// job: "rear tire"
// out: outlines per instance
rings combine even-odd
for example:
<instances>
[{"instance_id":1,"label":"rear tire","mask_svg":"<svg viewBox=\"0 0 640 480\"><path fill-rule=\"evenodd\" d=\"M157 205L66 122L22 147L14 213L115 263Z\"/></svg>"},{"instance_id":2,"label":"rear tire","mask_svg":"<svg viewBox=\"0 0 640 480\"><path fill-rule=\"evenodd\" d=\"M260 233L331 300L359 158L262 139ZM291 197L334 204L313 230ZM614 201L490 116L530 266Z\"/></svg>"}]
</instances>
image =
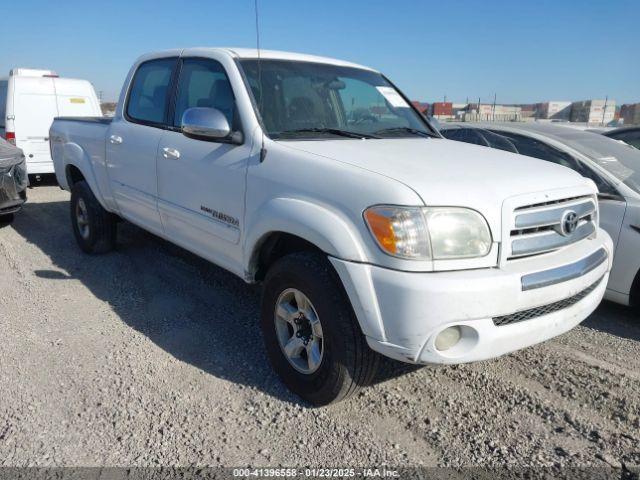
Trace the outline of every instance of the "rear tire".
<instances>
[{"instance_id":1,"label":"rear tire","mask_svg":"<svg viewBox=\"0 0 640 480\"><path fill-rule=\"evenodd\" d=\"M79 246L85 253L96 254L109 252L115 247L116 237L116 223L115 216L104 209L97 200L86 181L80 181L72 185L70 207L71 221L74 234Z\"/></svg>"},{"instance_id":2,"label":"rear tire","mask_svg":"<svg viewBox=\"0 0 640 480\"><path fill-rule=\"evenodd\" d=\"M362 387L371 384L378 367L379 355L369 348L338 277L326 257L319 253L294 253L279 259L269 270L265 280L262 300L261 323L265 345L269 359L274 369L289 389L313 405L320 406L339 401L354 394ZM282 315L276 315L276 308L285 304L290 320L290 340L294 340L298 332L296 325L304 321L306 316L300 312L297 298L303 299L311 316L315 318L302 336L307 341L311 338L308 349L302 348L297 358L287 355L283 346L286 342L287 330L283 330ZM310 347L320 338L320 352L313 362L308 359L314 356ZM321 325L316 333L315 321Z\"/></svg>"}]
</instances>

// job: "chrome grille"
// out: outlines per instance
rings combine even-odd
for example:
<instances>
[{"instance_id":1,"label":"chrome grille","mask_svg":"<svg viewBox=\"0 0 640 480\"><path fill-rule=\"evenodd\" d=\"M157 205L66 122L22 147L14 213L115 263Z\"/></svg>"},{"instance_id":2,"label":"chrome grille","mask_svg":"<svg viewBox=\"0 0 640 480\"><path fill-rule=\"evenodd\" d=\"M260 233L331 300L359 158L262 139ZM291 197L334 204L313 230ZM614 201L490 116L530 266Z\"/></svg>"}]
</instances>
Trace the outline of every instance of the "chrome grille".
<instances>
[{"instance_id":1,"label":"chrome grille","mask_svg":"<svg viewBox=\"0 0 640 480\"><path fill-rule=\"evenodd\" d=\"M494 325L501 326L521 322L559 311L574 305L595 290L602 280L601 278L585 289L572 296L562 300L549 304L517 312L512 314L493 318Z\"/></svg>"},{"instance_id":2,"label":"chrome grille","mask_svg":"<svg viewBox=\"0 0 640 480\"><path fill-rule=\"evenodd\" d=\"M513 226L510 232L510 247L508 258L514 258L539 254L552 251L577 242L589 237L595 233L597 224L596 213L596 201L594 197L584 196L518 207L513 213ZM569 212L575 213L574 231L568 231L563 222Z\"/></svg>"}]
</instances>

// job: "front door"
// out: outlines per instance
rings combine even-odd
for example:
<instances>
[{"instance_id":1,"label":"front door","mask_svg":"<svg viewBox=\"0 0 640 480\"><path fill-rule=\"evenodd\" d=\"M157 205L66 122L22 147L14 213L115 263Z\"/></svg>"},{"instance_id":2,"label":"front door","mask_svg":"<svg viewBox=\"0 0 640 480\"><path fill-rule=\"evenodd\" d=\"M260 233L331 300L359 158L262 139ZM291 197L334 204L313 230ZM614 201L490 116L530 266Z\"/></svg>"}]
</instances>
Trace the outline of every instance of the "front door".
<instances>
[{"instance_id":1,"label":"front door","mask_svg":"<svg viewBox=\"0 0 640 480\"><path fill-rule=\"evenodd\" d=\"M169 237L188 249L223 266L234 264L232 258L237 257L244 210L245 178L250 149L248 144L239 145L189 138L183 135L180 130L182 115L186 109L194 107L216 108L225 115L233 131L240 129L234 94L228 77L222 65L212 58L182 58L175 96L175 110L172 116L173 131L165 131L160 142L157 159L158 183L158 206L165 231Z\"/></svg>"},{"instance_id":2,"label":"front door","mask_svg":"<svg viewBox=\"0 0 640 480\"><path fill-rule=\"evenodd\" d=\"M122 115L114 119L107 135L107 163L112 190L120 212L122 216L143 227L158 234L163 233L157 206L157 182L156 159L160 140L167 125L168 104L171 82L177 62L177 58L162 58L145 62L140 65L134 75Z\"/></svg>"}]
</instances>

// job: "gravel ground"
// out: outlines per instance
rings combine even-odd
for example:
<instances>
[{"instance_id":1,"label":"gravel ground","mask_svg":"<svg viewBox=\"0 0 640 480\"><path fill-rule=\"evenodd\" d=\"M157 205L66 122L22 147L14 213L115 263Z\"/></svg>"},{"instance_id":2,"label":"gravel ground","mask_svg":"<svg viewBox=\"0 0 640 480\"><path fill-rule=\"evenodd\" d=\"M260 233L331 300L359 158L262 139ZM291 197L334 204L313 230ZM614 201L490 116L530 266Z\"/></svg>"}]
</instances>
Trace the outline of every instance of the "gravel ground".
<instances>
[{"instance_id":1,"label":"gravel ground","mask_svg":"<svg viewBox=\"0 0 640 480\"><path fill-rule=\"evenodd\" d=\"M355 398L324 409L310 409L284 388L267 364L258 326L259 289L208 263L129 224L120 224L118 251L102 256L86 256L77 248L69 226L68 194L51 185L30 189L28 202L11 225L0 226L0 466L186 465L261 466L368 466L372 465L415 466L613 467L632 477L640 470L640 321L630 310L606 303L578 328L556 339L497 360L462 366L411 369L401 375L390 362L387 377Z\"/></svg>"}]
</instances>

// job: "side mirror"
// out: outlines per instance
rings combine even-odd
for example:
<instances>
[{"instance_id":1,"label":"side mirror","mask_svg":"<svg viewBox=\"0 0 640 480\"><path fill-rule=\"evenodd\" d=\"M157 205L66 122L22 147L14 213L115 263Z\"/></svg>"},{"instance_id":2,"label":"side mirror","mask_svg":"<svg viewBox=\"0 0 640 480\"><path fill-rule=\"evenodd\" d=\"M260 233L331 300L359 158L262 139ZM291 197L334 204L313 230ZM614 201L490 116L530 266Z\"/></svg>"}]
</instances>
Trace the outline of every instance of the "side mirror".
<instances>
[{"instance_id":1,"label":"side mirror","mask_svg":"<svg viewBox=\"0 0 640 480\"><path fill-rule=\"evenodd\" d=\"M232 143L242 143L241 132L236 132L232 133L231 128L224 114L220 111L214 108L195 107L189 108L183 113L181 124L183 134L201 139Z\"/></svg>"}]
</instances>

